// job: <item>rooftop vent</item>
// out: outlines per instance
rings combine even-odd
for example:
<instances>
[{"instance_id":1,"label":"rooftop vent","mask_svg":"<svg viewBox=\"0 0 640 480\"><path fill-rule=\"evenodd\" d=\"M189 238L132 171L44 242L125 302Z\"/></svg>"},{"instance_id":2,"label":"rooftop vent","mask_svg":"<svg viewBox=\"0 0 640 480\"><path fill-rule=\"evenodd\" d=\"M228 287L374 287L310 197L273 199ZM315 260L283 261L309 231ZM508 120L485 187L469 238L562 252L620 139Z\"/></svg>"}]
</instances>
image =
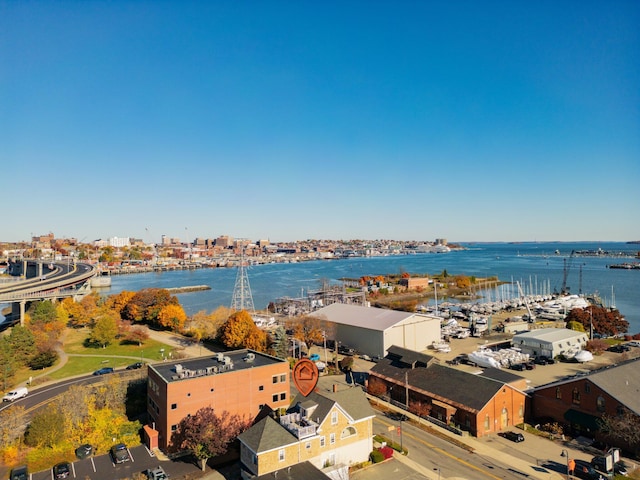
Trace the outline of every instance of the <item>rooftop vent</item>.
<instances>
[{"instance_id":1,"label":"rooftop vent","mask_svg":"<svg viewBox=\"0 0 640 480\"><path fill-rule=\"evenodd\" d=\"M180 364L176 364L175 366L175 370L177 374L178 374L182 373L183 369L182 365Z\"/></svg>"}]
</instances>

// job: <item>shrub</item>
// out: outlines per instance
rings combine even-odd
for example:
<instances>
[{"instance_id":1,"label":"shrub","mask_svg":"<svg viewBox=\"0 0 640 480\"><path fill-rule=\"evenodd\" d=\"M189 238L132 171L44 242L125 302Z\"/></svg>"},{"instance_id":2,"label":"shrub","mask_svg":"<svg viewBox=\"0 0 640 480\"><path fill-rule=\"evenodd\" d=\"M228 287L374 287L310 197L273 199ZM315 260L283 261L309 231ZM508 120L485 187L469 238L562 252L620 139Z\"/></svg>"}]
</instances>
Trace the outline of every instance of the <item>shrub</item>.
<instances>
[{"instance_id":1,"label":"shrub","mask_svg":"<svg viewBox=\"0 0 640 480\"><path fill-rule=\"evenodd\" d=\"M383 454L383 453L376 449L371 452L370 456L371 462L375 464L380 462L384 460L385 458Z\"/></svg>"},{"instance_id":2,"label":"shrub","mask_svg":"<svg viewBox=\"0 0 640 480\"><path fill-rule=\"evenodd\" d=\"M381 447L379 450L383 456L385 460L386 460L393 457L393 454L394 450L388 446L384 446L386 447Z\"/></svg>"}]
</instances>

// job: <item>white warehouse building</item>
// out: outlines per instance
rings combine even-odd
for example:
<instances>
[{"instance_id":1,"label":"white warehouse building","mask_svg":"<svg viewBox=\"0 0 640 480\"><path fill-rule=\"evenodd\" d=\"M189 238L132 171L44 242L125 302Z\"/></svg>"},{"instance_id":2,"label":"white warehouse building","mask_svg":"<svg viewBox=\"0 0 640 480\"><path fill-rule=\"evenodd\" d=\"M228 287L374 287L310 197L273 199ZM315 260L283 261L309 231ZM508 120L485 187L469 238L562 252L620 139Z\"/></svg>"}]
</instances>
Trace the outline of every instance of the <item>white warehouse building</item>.
<instances>
[{"instance_id":1,"label":"white warehouse building","mask_svg":"<svg viewBox=\"0 0 640 480\"><path fill-rule=\"evenodd\" d=\"M568 357L572 357L586 346L588 338L586 333L564 328L543 328L514 335L512 342L513 346L521 349L522 353L526 353L532 356L544 356L554 358L560 355L564 355Z\"/></svg>"},{"instance_id":2,"label":"white warehouse building","mask_svg":"<svg viewBox=\"0 0 640 480\"><path fill-rule=\"evenodd\" d=\"M435 316L418 313L406 312L349 304L335 303L313 312L312 316L326 322L335 327L333 337L343 345L353 348L358 352L372 357L376 356L385 357L388 348L394 345L419 352L425 350L435 341L439 341L441 337L441 319Z\"/></svg>"}]
</instances>

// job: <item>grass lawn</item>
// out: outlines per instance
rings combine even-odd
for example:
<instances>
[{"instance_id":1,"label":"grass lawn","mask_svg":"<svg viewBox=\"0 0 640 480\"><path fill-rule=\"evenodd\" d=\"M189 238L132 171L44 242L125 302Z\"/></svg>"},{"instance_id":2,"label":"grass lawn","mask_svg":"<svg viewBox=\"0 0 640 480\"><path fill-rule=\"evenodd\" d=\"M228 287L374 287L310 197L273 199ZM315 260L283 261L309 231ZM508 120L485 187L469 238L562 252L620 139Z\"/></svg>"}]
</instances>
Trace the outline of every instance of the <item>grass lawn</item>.
<instances>
[{"instance_id":1,"label":"grass lawn","mask_svg":"<svg viewBox=\"0 0 640 480\"><path fill-rule=\"evenodd\" d=\"M162 360L160 349L164 349L165 356L174 348L152 339L147 339L140 347L136 344L124 344L116 343L103 348L86 347L84 343L89 334L89 329L67 329L63 338L63 349L69 355L67 363L60 370L55 370L56 365L47 369L35 371L22 367L16 374L16 383L24 382L33 376L33 386L49 380L57 380L78 375L91 373L103 367L121 368L141 360L148 363Z\"/></svg>"}]
</instances>

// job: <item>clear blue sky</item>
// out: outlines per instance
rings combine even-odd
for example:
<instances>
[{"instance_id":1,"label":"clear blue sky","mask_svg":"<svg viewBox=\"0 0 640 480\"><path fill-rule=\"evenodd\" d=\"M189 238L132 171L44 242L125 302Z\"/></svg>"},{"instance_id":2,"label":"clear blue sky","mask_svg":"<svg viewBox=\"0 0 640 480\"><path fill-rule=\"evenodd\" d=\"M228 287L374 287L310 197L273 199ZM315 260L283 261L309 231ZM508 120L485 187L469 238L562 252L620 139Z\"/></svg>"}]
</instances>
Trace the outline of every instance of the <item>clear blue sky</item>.
<instances>
[{"instance_id":1,"label":"clear blue sky","mask_svg":"<svg viewBox=\"0 0 640 480\"><path fill-rule=\"evenodd\" d=\"M640 240L640 3L636 1L252 1L1 1L0 6L0 175L1 241L18 241L49 232L85 241L116 236L158 241L163 234L184 239L225 235L255 240L362 239L431 240L442 237L451 241Z\"/></svg>"}]
</instances>

